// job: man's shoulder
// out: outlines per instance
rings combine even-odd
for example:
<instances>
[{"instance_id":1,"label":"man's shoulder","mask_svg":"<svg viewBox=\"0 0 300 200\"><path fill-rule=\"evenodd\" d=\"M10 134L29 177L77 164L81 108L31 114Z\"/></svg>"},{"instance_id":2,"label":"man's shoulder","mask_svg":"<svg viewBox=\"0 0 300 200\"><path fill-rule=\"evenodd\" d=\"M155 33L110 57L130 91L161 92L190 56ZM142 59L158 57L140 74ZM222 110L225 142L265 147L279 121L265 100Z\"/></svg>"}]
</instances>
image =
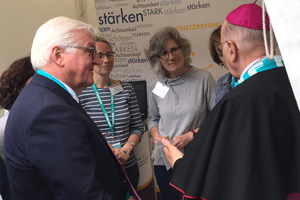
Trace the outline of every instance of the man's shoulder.
<instances>
[{"instance_id":1,"label":"man's shoulder","mask_svg":"<svg viewBox=\"0 0 300 200\"><path fill-rule=\"evenodd\" d=\"M253 93L257 92L272 91L277 90L283 87L290 87L289 80L286 71L284 67L283 67L272 69L258 73L252 76L247 79L242 83L235 88L239 88L240 92L244 91L245 92L250 91Z\"/></svg>"},{"instance_id":2,"label":"man's shoulder","mask_svg":"<svg viewBox=\"0 0 300 200\"><path fill-rule=\"evenodd\" d=\"M233 103L232 105L242 105L246 105L247 103L254 104L257 102L257 104L262 103L271 100L275 95L279 95L281 99L282 98L291 100L294 98L287 74L285 68L276 68L270 70L258 73L252 76L231 90L228 94L223 97L224 102ZM268 105L270 104L265 104Z\"/></svg>"}]
</instances>

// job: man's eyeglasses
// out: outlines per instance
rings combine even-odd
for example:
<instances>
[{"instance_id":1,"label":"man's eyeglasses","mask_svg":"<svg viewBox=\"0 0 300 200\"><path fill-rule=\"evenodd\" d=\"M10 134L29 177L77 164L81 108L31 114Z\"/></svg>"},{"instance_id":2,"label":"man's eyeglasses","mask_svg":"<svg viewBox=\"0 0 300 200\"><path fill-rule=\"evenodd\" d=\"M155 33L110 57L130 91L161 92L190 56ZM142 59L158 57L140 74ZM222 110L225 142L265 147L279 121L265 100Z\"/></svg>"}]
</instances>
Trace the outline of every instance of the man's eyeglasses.
<instances>
[{"instance_id":1,"label":"man's eyeglasses","mask_svg":"<svg viewBox=\"0 0 300 200\"><path fill-rule=\"evenodd\" d=\"M169 51L163 51L158 57L162 59L168 59L169 55L170 52L173 56L179 55L178 54L180 53L181 49L181 47L175 47L173 48Z\"/></svg>"},{"instance_id":2,"label":"man's eyeglasses","mask_svg":"<svg viewBox=\"0 0 300 200\"><path fill-rule=\"evenodd\" d=\"M60 46L63 48L75 48L88 49L89 51L87 52L90 52L92 56L92 61L94 59L96 54L97 54L97 52L95 48L96 47L90 47L76 46Z\"/></svg>"},{"instance_id":3,"label":"man's eyeglasses","mask_svg":"<svg viewBox=\"0 0 300 200\"><path fill-rule=\"evenodd\" d=\"M223 44L228 42L227 41L227 40L223 42L218 44L218 45L215 46L215 48L220 58L221 57L223 56ZM237 44L233 43L236 49L239 51L239 50L236 45Z\"/></svg>"},{"instance_id":4,"label":"man's eyeglasses","mask_svg":"<svg viewBox=\"0 0 300 200\"><path fill-rule=\"evenodd\" d=\"M220 58L221 57L223 56L223 46L222 45L227 42L227 40L223 42L218 44L218 45L215 46L215 48ZM219 47L220 46L222 47Z\"/></svg>"},{"instance_id":5,"label":"man's eyeglasses","mask_svg":"<svg viewBox=\"0 0 300 200\"><path fill-rule=\"evenodd\" d=\"M107 59L113 58L115 53L116 52L114 52L108 51L110 52L105 53L107 54L99 53L97 55L100 60L103 60L105 57L106 55Z\"/></svg>"}]
</instances>

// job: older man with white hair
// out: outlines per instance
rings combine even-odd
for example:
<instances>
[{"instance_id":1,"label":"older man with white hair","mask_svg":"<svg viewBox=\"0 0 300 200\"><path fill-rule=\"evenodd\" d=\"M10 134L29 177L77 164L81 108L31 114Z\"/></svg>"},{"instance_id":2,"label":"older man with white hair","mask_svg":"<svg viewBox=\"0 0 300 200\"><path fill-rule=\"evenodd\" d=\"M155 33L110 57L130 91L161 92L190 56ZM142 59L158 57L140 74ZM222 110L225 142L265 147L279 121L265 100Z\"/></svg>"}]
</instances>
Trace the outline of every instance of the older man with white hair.
<instances>
[{"instance_id":1,"label":"older man with white hair","mask_svg":"<svg viewBox=\"0 0 300 200\"><path fill-rule=\"evenodd\" d=\"M94 65L99 65L100 61L96 54L94 38L96 31L91 25L65 17L57 17L48 21L39 28L34 39L31 51L31 60L34 67L37 71L30 82L19 95L10 112L5 131L5 149L10 186L13 199L32 200L92 200L130 199L139 198L130 183L121 164L116 158L98 128L80 105L76 95L87 87L93 84L93 73Z\"/></svg>"}]
</instances>

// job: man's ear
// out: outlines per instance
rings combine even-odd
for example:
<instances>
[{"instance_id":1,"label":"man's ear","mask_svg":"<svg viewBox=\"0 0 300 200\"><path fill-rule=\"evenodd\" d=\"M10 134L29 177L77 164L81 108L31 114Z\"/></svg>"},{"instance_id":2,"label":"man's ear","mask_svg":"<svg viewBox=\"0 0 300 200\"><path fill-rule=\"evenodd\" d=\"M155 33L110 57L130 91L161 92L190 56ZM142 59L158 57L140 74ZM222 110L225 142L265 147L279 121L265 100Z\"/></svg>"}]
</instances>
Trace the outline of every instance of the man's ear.
<instances>
[{"instance_id":1,"label":"man's ear","mask_svg":"<svg viewBox=\"0 0 300 200\"><path fill-rule=\"evenodd\" d=\"M229 48L230 58L233 63L237 58L237 55L238 51L237 47L236 47L234 42L230 40L227 40L227 41Z\"/></svg>"},{"instance_id":2,"label":"man's ear","mask_svg":"<svg viewBox=\"0 0 300 200\"><path fill-rule=\"evenodd\" d=\"M57 65L62 67L64 64L64 53L63 55L64 49L62 49L62 48L58 46L54 46L51 51L51 53L50 57L54 63L58 64Z\"/></svg>"}]
</instances>

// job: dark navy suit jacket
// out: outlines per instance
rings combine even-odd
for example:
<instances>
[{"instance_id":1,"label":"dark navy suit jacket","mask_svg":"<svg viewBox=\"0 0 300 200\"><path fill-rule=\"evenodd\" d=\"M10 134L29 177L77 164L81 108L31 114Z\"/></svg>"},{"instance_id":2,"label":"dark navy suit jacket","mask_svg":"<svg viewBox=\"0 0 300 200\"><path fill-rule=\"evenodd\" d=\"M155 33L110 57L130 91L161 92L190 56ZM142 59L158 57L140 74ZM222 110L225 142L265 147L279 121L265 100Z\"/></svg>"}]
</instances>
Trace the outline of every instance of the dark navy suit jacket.
<instances>
[{"instance_id":1,"label":"dark navy suit jacket","mask_svg":"<svg viewBox=\"0 0 300 200\"><path fill-rule=\"evenodd\" d=\"M32 200L76 200L125 199L125 195L128 190L123 173L117 160L110 149L105 139L90 117L86 113L80 105L74 100L70 94L56 83L49 79L36 73L30 83L24 88L15 102L10 112L5 131L5 146L8 174L13 199Z\"/></svg>"},{"instance_id":2,"label":"dark navy suit jacket","mask_svg":"<svg viewBox=\"0 0 300 200\"><path fill-rule=\"evenodd\" d=\"M11 200L11 196L9 186L7 175L6 165L5 165L4 161L0 155L0 194L3 200Z\"/></svg>"}]
</instances>

